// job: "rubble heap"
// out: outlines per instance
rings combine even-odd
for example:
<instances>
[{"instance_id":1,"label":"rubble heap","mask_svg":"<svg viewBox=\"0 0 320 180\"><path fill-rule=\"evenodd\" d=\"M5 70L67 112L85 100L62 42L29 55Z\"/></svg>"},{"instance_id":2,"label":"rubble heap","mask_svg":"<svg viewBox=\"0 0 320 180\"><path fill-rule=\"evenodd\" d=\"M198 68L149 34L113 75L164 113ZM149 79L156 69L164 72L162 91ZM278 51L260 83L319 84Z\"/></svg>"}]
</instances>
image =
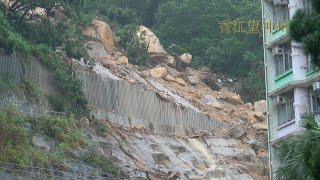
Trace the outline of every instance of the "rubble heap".
<instances>
[{"instance_id":1,"label":"rubble heap","mask_svg":"<svg viewBox=\"0 0 320 180\"><path fill-rule=\"evenodd\" d=\"M127 151L133 151L132 157L124 157L114 148L109 148L117 155L119 163L127 161L129 165L126 170L135 170L147 176L161 177L161 172L168 172L169 176L184 176L189 179L220 178L235 176L234 179L268 179L267 125L266 118L266 102L262 100L252 104L243 102L238 94L230 92L221 86L221 80L206 68L196 70L189 67L192 61L192 55L187 52L178 57L174 57L166 52L153 32L144 26L140 26L137 33L137 37L145 36L141 41L149 44L148 55L155 63L149 68L136 66L129 63L130 59L123 54L114 41L119 38L114 36L110 28L105 22L94 20L92 26L83 32L87 38L88 52L98 65L92 70L102 74L105 71L129 83L140 85L157 93L163 98L207 115L212 119L224 122L229 126L210 132L198 132L194 134L177 134L173 137L133 131L134 136L139 138L126 137L129 129L118 131L124 131L122 139L127 142L132 149ZM157 171L159 176L156 176L156 165L159 165ZM200 151L202 155L192 154ZM163 177L168 174L162 173ZM177 69L178 61L180 65Z\"/></svg>"}]
</instances>

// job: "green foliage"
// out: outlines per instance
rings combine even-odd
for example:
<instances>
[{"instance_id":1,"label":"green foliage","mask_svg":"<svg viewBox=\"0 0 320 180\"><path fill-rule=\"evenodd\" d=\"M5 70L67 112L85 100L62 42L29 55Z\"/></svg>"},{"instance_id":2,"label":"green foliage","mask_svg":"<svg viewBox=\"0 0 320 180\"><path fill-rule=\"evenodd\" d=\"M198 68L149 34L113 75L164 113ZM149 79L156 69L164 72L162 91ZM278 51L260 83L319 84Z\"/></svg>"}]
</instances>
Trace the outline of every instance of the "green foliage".
<instances>
[{"instance_id":1,"label":"green foliage","mask_svg":"<svg viewBox=\"0 0 320 180\"><path fill-rule=\"evenodd\" d=\"M113 175L114 178L119 178L119 174L118 174L120 171L119 167L114 166L110 161L110 160L103 156L96 153L87 153L83 158L84 161L102 169L107 171L108 172Z\"/></svg>"},{"instance_id":2,"label":"green foliage","mask_svg":"<svg viewBox=\"0 0 320 180\"><path fill-rule=\"evenodd\" d=\"M125 54L129 59L130 63L136 64L139 65L146 66L150 64L150 59L147 52L147 46L145 43L141 43L138 38L139 37L134 36L128 44L126 49Z\"/></svg>"},{"instance_id":3,"label":"green foliage","mask_svg":"<svg viewBox=\"0 0 320 180\"><path fill-rule=\"evenodd\" d=\"M49 66L53 73L53 76L57 83L62 93L67 101L71 111L76 115L81 116L88 113L86 106L87 102L85 97L82 91L82 85L80 80L73 76L66 62L56 53L54 51L50 46L55 44L49 40L45 42L40 38L34 38L28 39L34 43L48 43L46 44L34 44L30 43L18 33L11 28L9 23L6 17L0 11L0 47L5 49L7 53L18 53L28 60L31 60L32 56L37 58L45 64ZM31 95L31 97L36 97L38 93L31 83L25 79L23 79L26 87L27 93ZM74 43L71 47L67 46L68 49L70 49L77 46ZM49 28L48 26L45 30L41 30L45 33ZM21 61L22 65L26 66L25 62ZM81 50L82 52L86 51Z\"/></svg>"},{"instance_id":4,"label":"green foliage","mask_svg":"<svg viewBox=\"0 0 320 180\"><path fill-rule=\"evenodd\" d=\"M62 29L62 23L58 24L56 28L53 28L53 26L50 20L46 19L45 19L35 23L25 22L16 28L24 27L20 29L19 30L20 34L24 37L30 42L28 43L37 44L46 44L53 47L53 46L57 46L61 45L64 39L64 35L60 33L59 29Z\"/></svg>"},{"instance_id":5,"label":"green foliage","mask_svg":"<svg viewBox=\"0 0 320 180\"><path fill-rule=\"evenodd\" d=\"M14 32L10 26L8 21L5 15L1 12L0 13L0 47L4 49L5 49L7 54L12 53L18 52L27 59L27 60L31 58L30 46L28 44L19 33Z\"/></svg>"},{"instance_id":6,"label":"green foliage","mask_svg":"<svg viewBox=\"0 0 320 180\"><path fill-rule=\"evenodd\" d=\"M8 108L6 109L1 109L0 112L0 161L5 162L9 162L16 163L24 165L28 165L32 162L40 163L44 163L44 161L40 154L38 150L30 145L31 139L30 133L28 128L24 125L29 121L29 117L25 116L20 113L14 108Z\"/></svg>"},{"instance_id":7,"label":"green foliage","mask_svg":"<svg viewBox=\"0 0 320 180\"><path fill-rule=\"evenodd\" d=\"M25 117L17 112L15 109L12 108L5 111L0 111L0 131L1 135L0 136L0 149L1 149L6 146L16 147L21 144L27 144L28 139L28 135L27 131L29 131L25 128L22 128L20 125L24 123Z\"/></svg>"},{"instance_id":8,"label":"green foliage","mask_svg":"<svg viewBox=\"0 0 320 180\"><path fill-rule=\"evenodd\" d=\"M107 132L108 132L107 126L102 124L99 124L96 128L96 133L99 135L103 137L105 137Z\"/></svg>"},{"instance_id":9,"label":"green foliage","mask_svg":"<svg viewBox=\"0 0 320 180\"><path fill-rule=\"evenodd\" d=\"M82 91L82 85L81 81L76 78L77 77L72 76L65 62L63 62L62 58L56 54L53 50L48 47L44 45L38 45L33 48L33 53L35 57L37 57L50 67L53 73L53 76L58 85L69 104L72 112L77 115L81 116L88 113L88 111L86 107L87 101Z\"/></svg>"},{"instance_id":10,"label":"green foliage","mask_svg":"<svg viewBox=\"0 0 320 180\"><path fill-rule=\"evenodd\" d=\"M40 89L34 85L31 81L25 79L23 82L25 93L26 94L28 99L32 102L37 102L39 101L40 93Z\"/></svg>"},{"instance_id":11,"label":"green foliage","mask_svg":"<svg viewBox=\"0 0 320 180\"><path fill-rule=\"evenodd\" d=\"M247 0L235 1L231 0L221 1L201 0L197 1L187 0L174 1L170 0L160 4L156 16L156 22L153 28L157 33L157 35L169 52L175 55L180 55L183 53L188 52L193 55L192 67L206 66L216 73L221 72L230 77L235 78L244 83L245 88L241 94L244 99L248 101L254 101L258 98L263 98L262 91L264 91L264 75L260 69L256 69L257 67L261 68L263 63L263 53L262 38L261 34L239 33L220 33L218 26L219 21L232 20L244 21L261 19L261 10L259 1L251 1Z\"/></svg>"},{"instance_id":12,"label":"green foliage","mask_svg":"<svg viewBox=\"0 0 320 180\"><path fill-rule=\"evenodd\" d=\"M285 142L277 149L279 153L279 157L284 157L284 163L276 172L276 179L285 180L293 179L302 180L307 179L314 180L320 178L320 129L317 124L314 116L310 116L302 122L302 127L305 128L301 135L296 136L292 138Z\"/></svg>"},{"instance_id":13,"label":"green foliage","mask_svg":"<svg viewBox=\"0 0 320 180\"><path fill-rule=\"evenodd\" d=\"M48 96L49 103L51 104L55 111L60 112L65 112L66 108L65 105L67 102L65 101L67 100L63 98L65 97L57 96Z\"/></svg>"},{"instance_id":14,"label":"green foliage","mask_svg":"<svg viewBox=\"0 0 320 180\"><path fill-rule=\"evenodd\" d=\"M82 148L86 147L86 141L83 136L82 129L78 126L76 121L72 117L68 118L46 117L36 118L32 118L19 112L14 108L0 109L0 161L5 162L16 163L22 165L41 167L46 168L49 164L59 165L63 164L64 159L70 149ZM31 144L32 138L34 134L47 136L59 144L55 147L51 147L50 152L46 152L39 148L35 147Z\"/></svg>"},{"instance_id":15,"label":"green foliage","mask_svg":"<svg viewBox=\"0 0 320 180\"><path fill-rule=\"evenodd\" d=\"M107 16L110 21L116 22L123 26L130 24L137 24L141 23L141 18L140 20L134 10L127 8L122 8L114 6L111 6L107 11Z\"/></svg>"},{"instance_id":16,"label":"green foliage","mask_svg":"<svg viewBox=\"0 0 320 180\"><path fill-rule=\"evenodd\" d=\"M18 84L13 80L15 79L11 77L6 75L1 75L0 78L0 94L2 94L9 91L11 92L15 92L15 93L19 92L19 88Z\"/></svg>"},{"instance_id":17,"label":"green foliage","mask_svg":"<svg viewBox=\"0 0 320 180\"><path fill-rule=\"evenodd\" d=\"M320 1L316 0L313 0L313 8L314 8L312 12L307 12L302 10L298 10L292 18L289 27L289 32L292 39L303 44L305 53L311 55L311 58L314 65L320 66L320 46L319 48L320 40Z\"/></svg>"},{"instance_id":18,"label":"green foliage","mask_svg":"<svg viewBox=\"0 0 320 180\"><path fill-rule=\"evenodd\" d=\"M47 136L52 138L64 144L68 148L75 149L79 148L84 147L86 146L86 142L83 137L81 129L76 123L74 118L72 117L68 118L46 117L40 117L42 118L34 119L32 123L36 132L47 135Z\"/></svg>"}]
</instances>

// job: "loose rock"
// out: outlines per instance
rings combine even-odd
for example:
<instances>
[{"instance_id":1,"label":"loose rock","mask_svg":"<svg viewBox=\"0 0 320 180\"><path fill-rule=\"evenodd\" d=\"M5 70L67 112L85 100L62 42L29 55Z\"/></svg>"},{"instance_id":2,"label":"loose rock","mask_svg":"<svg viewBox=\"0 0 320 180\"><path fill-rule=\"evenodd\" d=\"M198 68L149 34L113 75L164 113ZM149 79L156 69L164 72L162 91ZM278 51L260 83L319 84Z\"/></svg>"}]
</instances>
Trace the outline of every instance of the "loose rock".
<instances>
[{"instance_id":1,"label":"loose rock","mask_svg":"<svg viewBox=\"0 0 320 180\"><path fill-rule=\"evenodd\" d=\"M108 52L114 51L116 49L114 40L113 33L109 25L105 22L95 19L93 19L91 24L92 26L87 28L82 32L85 36L88 41L92 41L101 42L103 45L105 50Z\"/></svg>"},{"instance_id":2,"label":"loose rock","mask_svg":"<svg viewBox=\"0 0 320 180\"><path fill-rule=\"evenodd\" d=\"M190 65L192 61L192 55L188 53L183 53L185 54L182 54L179 58L181 61L188 65Z\"/></svg>"},{"instance_id":3,"label":"loose rock","mask_svg":"<svg viewBox=\"0 0 320 180\"><path fill-rule=\"evenodd\" d=\"M245 124L243 122L239 122L237 123L231 127L230 131L233 138L239 138L244 135L247 131Z\"/></svg>"},{"instance_id":4,"label":"loose rock","mask_svg":"<svg viewBox=\"0 0 320 180\"><path fill-rule=\"evenodd\" d=\"M163 67L159 67L157 68L151 69L150 71L150 75L155 78L161 78L165 76L166 76L167 72L167 69Z\"/></svg>"}]
</instances>

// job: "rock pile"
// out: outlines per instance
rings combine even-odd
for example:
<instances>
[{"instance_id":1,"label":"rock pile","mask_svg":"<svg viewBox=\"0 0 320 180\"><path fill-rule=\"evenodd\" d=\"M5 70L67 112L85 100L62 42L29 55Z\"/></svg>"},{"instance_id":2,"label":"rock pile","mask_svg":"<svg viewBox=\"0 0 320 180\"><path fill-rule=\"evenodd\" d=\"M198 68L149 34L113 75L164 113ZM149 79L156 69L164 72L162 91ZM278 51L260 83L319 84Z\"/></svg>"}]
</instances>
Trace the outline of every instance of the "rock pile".
<instances>
[{"instance_id":1,"label":"rock pile","mask_svg":"<svg viewBox=\"0 0 320 180\"><path fill-rule=\"evenodd\" d=\"M192 54L185 53L178 57L174 57L166 52L158 39L153 32L144 26L140 26L136 35L140 38L140 42L148 44L148 55L159 64L149 69L142 67L138 67L130 64L130 60L116 49L113 33L108 25L104 22L94 20L91 27L88 28L83 32L87 37L88 52L90 56L120 78L131 83L138 83L146 88L156 92L163 97L174 101L171 94L164 92L160 92L155 85L157 83L182 97L186 101L213 119L225 122L228 126L210 133L216 138L231 138L237 140L240 149L247 151L251 151L253 147L254 160L250 160L251 164L243 162L239 164L236 159L228 158L225 163L229 167L234 167L234 170L242 173L244 179L250 179L249 177L257 179L266 179L268 169L267 162L268 157L267 146L266 101L262 100L254 103L254 106L250 103L245 104L239 95L228 91L221 86L222 80L215 75L209 72L204 68L197 70L189 68L192 61ZM157 151L149 157L162 164L172 164L172 155L166 154L162 151ZM216 169L211 171L206 171L206 176L218 178L225 177L227 173L222 170ZM181 69L175 69L177 65L176 61L180 61L185 66ZM199 174L188 173L187 177L197 177ZM209 169L204 165L203 169ZM251 158L248 154L247 158Z\"/></svg>"}]
</instances>

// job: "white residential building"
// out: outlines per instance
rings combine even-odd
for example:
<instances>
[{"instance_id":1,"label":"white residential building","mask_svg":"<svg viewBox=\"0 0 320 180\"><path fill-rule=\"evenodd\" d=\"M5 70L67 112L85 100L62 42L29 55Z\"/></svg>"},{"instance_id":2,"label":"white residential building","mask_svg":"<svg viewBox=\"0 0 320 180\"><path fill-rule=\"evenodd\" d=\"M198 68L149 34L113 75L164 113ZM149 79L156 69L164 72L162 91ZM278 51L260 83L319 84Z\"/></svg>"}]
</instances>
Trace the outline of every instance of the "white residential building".
<instances>
[{"instance_id":1,"label":"white residential building","mask_svg":"<svg viewBox=\"0 0 320 180\"><path fill-rule=\"evenodd\" d=\"M274 27L271 29L264 28L264 54L266 79L268 110L268 130L271 179L273 179L274 173L282 162L281 157L277 157L277 147L280 142L284 141L299 132L301 119L311 113L317 113L320 109L320 83L316 83L320 80L320 70L311 65L309 56L304 54L302 46L298 43L291 40L288 33L288 27L284 27L283 30L277 27L278 22L284 23L292 17L298 9L303 9L306 11L311 11L311 0L262 0L262 17L264 22L274 22Z\"/></svg>"}]
</instances>

